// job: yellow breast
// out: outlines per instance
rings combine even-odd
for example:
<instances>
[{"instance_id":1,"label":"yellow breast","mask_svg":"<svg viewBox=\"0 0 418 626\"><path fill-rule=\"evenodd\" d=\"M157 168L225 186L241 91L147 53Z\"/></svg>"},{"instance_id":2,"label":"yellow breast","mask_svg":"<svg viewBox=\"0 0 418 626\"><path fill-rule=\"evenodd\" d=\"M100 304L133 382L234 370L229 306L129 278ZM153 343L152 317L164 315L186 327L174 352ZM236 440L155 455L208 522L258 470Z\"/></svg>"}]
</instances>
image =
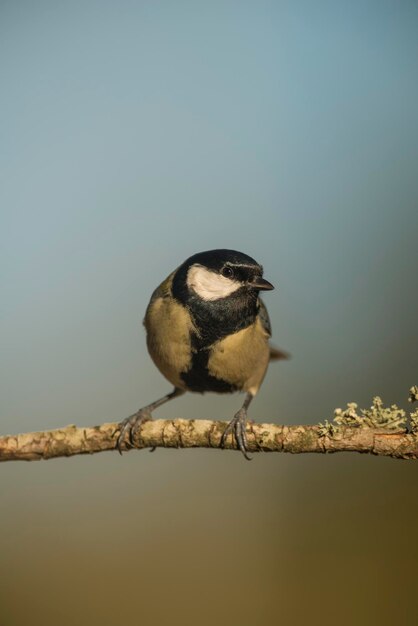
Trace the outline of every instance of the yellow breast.
<instances>
[{"instance_id":1,"label":"yellow breast","mask_svg":"<svg viewBox=\"0 0 418 626\"><path fill-rule=\"evenodd\" d=\"M269 354L268 335L257 317L254 324L217 342L212 348L208 363L208 369L211 375L225 380L240 389L255 395L260 387L266 372L269 360Z\"/></svg>"}]
</instances>

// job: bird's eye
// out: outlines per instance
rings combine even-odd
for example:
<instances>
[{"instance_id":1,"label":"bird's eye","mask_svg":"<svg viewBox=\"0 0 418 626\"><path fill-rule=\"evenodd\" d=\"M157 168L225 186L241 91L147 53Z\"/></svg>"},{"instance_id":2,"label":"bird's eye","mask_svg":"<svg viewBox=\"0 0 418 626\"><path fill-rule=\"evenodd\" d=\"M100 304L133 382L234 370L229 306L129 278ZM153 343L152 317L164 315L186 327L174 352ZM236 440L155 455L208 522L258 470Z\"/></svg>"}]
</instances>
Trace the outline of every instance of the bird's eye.
<instances>
[{"instance_id":1,"label":"bird's eye","mask_svg":"<svg viewBox=\"0 0 418 626\"><path fill-rule=\"evenodd\" d=\"M233 270L229 267L227 266L222 269L221 273L225 278L229 278L229 279L233 278L234 274Z\"/></svg>"}]
</instances>

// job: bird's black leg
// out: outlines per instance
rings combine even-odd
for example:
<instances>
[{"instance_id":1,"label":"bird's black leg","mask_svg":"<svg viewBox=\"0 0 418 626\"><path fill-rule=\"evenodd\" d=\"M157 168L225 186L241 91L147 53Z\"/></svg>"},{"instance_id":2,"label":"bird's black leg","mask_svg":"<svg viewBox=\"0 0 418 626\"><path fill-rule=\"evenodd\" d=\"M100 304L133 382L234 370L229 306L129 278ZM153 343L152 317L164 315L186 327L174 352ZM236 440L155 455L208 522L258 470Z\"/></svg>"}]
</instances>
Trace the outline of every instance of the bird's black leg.
<instances>
[{"instance_id":1,"label":"bird's black leg","mask_svg":"<svg viewBox=\"0 0 418 626\"><path fill-rule=\"evenodd\" d=\"M226 439L229 433L233 433L239 449L247 460L251 460L251 458L248 454L248 443L246 434L247 410L254 396L250 393L248 393L242 407L227 426L222 436L220 446L222 448L224 447Z\"/></svg>"},{"instance_id":2,"label":"bird's black leg","mask_svg":"<svg viewBox=\"0 0 418 626\"><path fill-rule=\"evenodd\" d=\"M152 412L157 408L170 400L175 398L185 393L182 389L175 387L172 392L150 404L140 409L134 414L121 421L117 430L120 430L116 445L121 455L123 444L127 448L134 447L134 441L136 433L141 424L144 422L152 419ZM126 434L129 437L125 440Z\"/></svg>"}]
</instances>

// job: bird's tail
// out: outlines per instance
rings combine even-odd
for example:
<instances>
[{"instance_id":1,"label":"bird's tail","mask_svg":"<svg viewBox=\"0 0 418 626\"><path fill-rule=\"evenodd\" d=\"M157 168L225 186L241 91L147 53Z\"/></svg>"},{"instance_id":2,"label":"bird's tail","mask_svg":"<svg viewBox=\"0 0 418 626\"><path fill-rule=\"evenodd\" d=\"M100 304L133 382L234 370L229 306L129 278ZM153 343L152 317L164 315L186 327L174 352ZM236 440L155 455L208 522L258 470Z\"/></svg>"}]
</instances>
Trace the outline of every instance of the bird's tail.
<instances>
[{"instance_id":1,"label":"bird's tail","mask_svg":"<svg viewBox=\"0 0 418 626\"><path fill-rule=\"evenodd\" d=\"M281 360L289 360L291 355L283 350L280 349L275 347L270 344L270 361Z\"/></svg>"}]
</instances>

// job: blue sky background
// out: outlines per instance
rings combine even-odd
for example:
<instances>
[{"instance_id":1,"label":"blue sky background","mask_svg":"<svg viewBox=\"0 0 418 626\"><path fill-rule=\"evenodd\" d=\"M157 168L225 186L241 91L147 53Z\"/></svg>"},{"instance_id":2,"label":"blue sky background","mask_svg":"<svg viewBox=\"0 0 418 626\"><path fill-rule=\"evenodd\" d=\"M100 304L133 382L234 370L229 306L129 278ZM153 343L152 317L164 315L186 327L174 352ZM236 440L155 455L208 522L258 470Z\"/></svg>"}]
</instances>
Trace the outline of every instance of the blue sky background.
<instances>
[{"instance_id":1,"label":"blue sky background","mask_svg":"<svg viewBox=\"0 0 418 626\"><path fill-rule=\"evenodd\" d=\"M151 292L159 282L191 253L217 247L237 248L259 260L276 290L266 296L276 344L293 353L291 362L273 365L251 412L256 420L294 423L330 419L334 408L354 399L366 407L375 393L406 406L407 389L417 381L418 87L418 6L416 2L53 2L2 2L0 6L0 239L2 343L0 363L1 431L13 432L120 419L164 393L169 387L148 358L141 321ZM145 453L2 467L0 486L4 499L3 536L8 538L3 566L8 573L7 598L21 599L19 611L10 600L3 601L9 625L25 623L24 606L36 606L47 625L57 610L62 624L73 623L74 614L62 611L63 588L50 573L67 561L66 583L80 596L86 623L115 624L116 603L100 614L101 593L141 587L159 602L150 569L176 606L172 578L216 595L231 585L232 603L225 602L225 620L253 618L238 607L239 589L260 595L260 623L270 623L269 598L273 594L292 615L294 596L313 606L333 570L348 584L352 576L372 578L385 571L378 554L369 552L378 518L390 519L380 533L398 535L407 523L416 523L418 509L404 511L397 500L416 476L415 466L368 458L257 458L249 465L230 453L159 451L154 456ZM242 398L188 395L158 412L160 416L231 418ZM145 568L137 568L135 557L120 571L118 547L126 554L130 533L138 533L134 553L144 555ZM41 577L21 569L27 553L46 555ZM244 579L240 545L247 546L254 572ZM207 532L209 536L206 571L195 557ZM365 616L377 608L366 595L352 610ZM263 560L248 538L262 535L269 556ZM96 545L91 562L73 548L84 541ZM357 534L356 523L370 540L359 548L347 538ZM50 615L41 598L47 590L57 598ZM176 553L170 532L183 539L188 550ZM327 552L329 527L342 530L334 538L334 550ZM317 525L314 543L304 502ZM319 554L328 561L320 573L313 566ZM80 579L80 563L88 581L96 581L92 589ZM390 621L390 600L379 609ZM224 565L210 557L219 548ZM108 557L103 562L102 545L107 545ZM49 537L60 547L51 552Z\"/></svg>"}]
</instances>

